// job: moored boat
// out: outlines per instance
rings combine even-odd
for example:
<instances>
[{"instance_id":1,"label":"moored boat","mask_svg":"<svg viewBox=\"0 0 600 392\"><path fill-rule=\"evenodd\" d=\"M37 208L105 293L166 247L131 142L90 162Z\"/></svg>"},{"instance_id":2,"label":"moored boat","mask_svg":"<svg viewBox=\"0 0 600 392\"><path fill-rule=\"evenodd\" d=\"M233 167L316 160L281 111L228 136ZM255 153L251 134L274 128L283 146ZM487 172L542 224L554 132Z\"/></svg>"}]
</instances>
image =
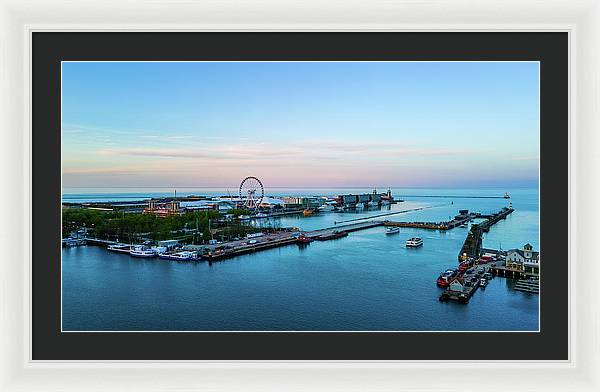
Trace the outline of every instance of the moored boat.
<instances>
[{"instance_id":1,"label":"moored boat","mask_svg":"<svg viewBox=\"0 0 600 392\"><path fill-rule=\"evenodd\" d=\"M444 288L448 287L453 279L458 275L458 271L451 269L441 273L437 279L436 283L438 287L440 287Z\"/></svg>"},{"instance_id":2,"label":"moored boat","mask_svg":"<svg viewBox=\"0 0 600 392\"><path fill-rule=\"evenodd\" d=\"M423 241L421 238L417 237L414 237L407 240L406 241L406 247L419 247L423 245Z\"/></svg>"},{"instance_id":3,"label":"moored boat","mask_svg":"<svg viewBox=\"0 0 600 392\"><path fill-rule=\"evenodd\" d=\"M314 238L317 240L322 241L340 238L348 236L348 233L344 231L340 231L334 230L332 232L320 235Z\"/></svg>"},{"instance_id":4,"label":"moored boat","mask_svg":"<svg viewBox=\"0 0 600 392\"><path fill-rule=\"evenodd\" d=\"M195 252L189 251L181 251L177 252L171 253L166 253L159 255L159 258L168 260L183 261L190 261L197 260L197 256Z\"/></svg>"},{"instance_id":5,"label":"moored boat","mask_svg":"<svg viewBox=\"0 0 600 392\"><path fill-rule=\"evenodd\" d=\"M308 208L304 210L303 213L304 216L310 216L314 214L315 212L315 210L310 208Z\"/></svg>"},{"instance_id":6,"label":"moored boat","mask_svg":"<svg viewBox=\"0 0 600 392\"><path fill-rule=\"evenodd\" d=\"M308 244L313 241L312 240L311 238L307 237L303 234L297 238L297 243L300 244Z\"/></svg>"},{"instance_id":7,"label":"moored boat","mask_svg":"<svg viewBox=\"0 0 600 392\"><path fill-rule=\"evenodd\" d=\"M143 245L136 245L131 248L131 249L129 254L133 257L144 258L148 258L155 257L156 255L155 251Z\"/></svg>"},{"instance_id":8,"label":"moored boat","mask_svg":"<svg viewBox=\"0 0 600 392\"><path fill-rule=\"evenodd\" d=\"M107 249L109 251L129 254L131 250L131 246L126 244L114 244L108 246Z\"/></svg>"}]
</instances>

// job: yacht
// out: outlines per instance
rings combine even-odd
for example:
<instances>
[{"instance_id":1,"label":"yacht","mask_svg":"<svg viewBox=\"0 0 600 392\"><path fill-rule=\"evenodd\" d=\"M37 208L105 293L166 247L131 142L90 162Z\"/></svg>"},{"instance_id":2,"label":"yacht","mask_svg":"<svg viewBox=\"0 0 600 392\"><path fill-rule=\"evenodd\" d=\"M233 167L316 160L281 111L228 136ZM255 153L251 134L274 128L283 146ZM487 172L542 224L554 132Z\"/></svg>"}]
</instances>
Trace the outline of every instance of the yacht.
<instances>
[{"instance_id":1,"label":"yacht","mask_svg":"<svg viewBox=\"0 0 600 392\"><path fill-rule=\"evenodd\" d=\"M109 245L107 248L107 250L114 252L122 253L126 253L129 254L131 250L131 246L130 245L122 244L112 244L114 245Z\"/></svg>"},{"instance_id":2,"label":"yacht","mask_svg":"<svg viewBox=\"0 0 600 392\"><path fill-rule=\"evenodd\" d=\"M423 245L423 241L421 238L417 237L414 237L407 240L406 241L406 247L419 247Z\"/></svg>"},{"instance_id":3,"label":"yacht","mask_svg":"<svg viewBox=\"0 0 600 392\"><path fill-rule=\"evenodd\" d=\"M195 260L197 259L196 254L195 252L189 251L179 251L181 252L177 252L168 254L163 254L159 255L159 258L163 259L179 261L190 261Z\"/></svg>"},{"instance_id":4,"label":"yacht","mask_svg":"<svg viewBox=\"0 0 600 392\"><path fill-rule=\"evenodd\" d=\"M386 234L395 234L400 232L399 227L387 227L386 230Z\"/></svg>"},{"instance_id":5,"label":"yacht","mask_svg":"<svg viewBox=\"0 0 600 392\"><path fill-rule=\"evenodd\" d=\"M148 258L155 257L156 255L155 251L143 245L136 245L132 247L130 251L130 255L134 257L144 258Z\"/></svg>"},{"instance_id":6,"label":"yacht","mask_svg":"<svg viewBox=\"0 0 600 392\"><path fill-rule=\"evenodd\" d=\"M329 212L334 211L335 207L335 206L329 203L325 203L327 204L324 204L319 207L318 208L319 211L324 212Z\"/></svg>"}]
</instances>

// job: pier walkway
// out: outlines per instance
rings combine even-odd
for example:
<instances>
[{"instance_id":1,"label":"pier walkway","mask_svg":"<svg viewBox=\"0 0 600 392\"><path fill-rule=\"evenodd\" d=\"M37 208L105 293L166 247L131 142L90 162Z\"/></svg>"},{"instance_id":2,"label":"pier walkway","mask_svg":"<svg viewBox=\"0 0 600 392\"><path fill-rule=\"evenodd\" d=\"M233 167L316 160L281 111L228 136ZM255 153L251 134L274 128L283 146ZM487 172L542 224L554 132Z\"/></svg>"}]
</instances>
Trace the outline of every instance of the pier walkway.
<instances>
[{"instance_id":1,"label":"pier walkway","mask_svg":"<svg viewBox=\"0 0 600 392\"><path fill-rule=\"evenodd\" d=\"M473 224L458 255L458 261L460 262L466 258L478 258L481 253L483 234L484 232L488 232L491 227L500 220L504 219L515 210L512 207L508 208L505 207L497 213L491 215L487 215L487 220L479 224Z\"/></svg>"}]
</instances>

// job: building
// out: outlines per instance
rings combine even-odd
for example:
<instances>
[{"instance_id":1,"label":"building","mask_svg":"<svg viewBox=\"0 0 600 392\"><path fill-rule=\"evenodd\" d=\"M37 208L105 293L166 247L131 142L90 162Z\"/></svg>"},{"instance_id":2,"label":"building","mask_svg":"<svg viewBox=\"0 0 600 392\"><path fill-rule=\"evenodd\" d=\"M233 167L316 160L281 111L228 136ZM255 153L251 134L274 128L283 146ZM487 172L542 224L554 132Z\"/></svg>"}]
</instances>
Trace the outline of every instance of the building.
<instances>
[{"instance_id":1,"label":"building","mask_svg":"<svg viewBox=\"0 0 600 392\"><path fill-rule=\"evenodd\" d=\"M261 202L259 206L261 208L272 208L279 207L283 208L285 203L284 200L278 198L268 197L264 197Z\"/></svg>"},{"instance_id":2,"label":"building","mask_svg":"<svg viewBox=\"0 0 600 392\"><path fill-rule=\"evenodd\" d=\"M539 252L533 250L532 244L526 243L522 249L512 249L508 251L506 258L506 264L507 268L523 271L527 273L539 273L540 260L539 256Z\"/></svg>"},{"instance_id":3,"label":"building","mask_svg":"<svg viewBox=\"0 0 600 392\"><path fill-rule=\"evenodd\" d=\"M148 206L143 211L144 214L153 214L160 217L164 217L183 214L184 212L181 208L180 202L175 200L167 203L160 204L155 201L151 200L148 202Z\"/></svg>"},{"instance_id":4,"label":"building","mask_svg":"<svg viewBox=\"0 0 600 392\"><path fill-rule=\"evenodd\" d=\"M449 291L460 292L462 292L464 289L464 282L463 278L459 277L457 277L451 282L448 288Z\"/></svg>"}]
</instances>

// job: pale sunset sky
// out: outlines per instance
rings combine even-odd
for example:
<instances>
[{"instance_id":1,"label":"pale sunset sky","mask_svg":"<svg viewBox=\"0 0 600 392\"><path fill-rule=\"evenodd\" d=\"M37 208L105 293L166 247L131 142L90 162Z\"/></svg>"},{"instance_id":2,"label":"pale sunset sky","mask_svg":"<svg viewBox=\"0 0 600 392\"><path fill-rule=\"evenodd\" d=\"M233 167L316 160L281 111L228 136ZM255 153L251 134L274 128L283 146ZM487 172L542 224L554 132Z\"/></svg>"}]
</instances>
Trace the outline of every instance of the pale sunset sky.
<instances>
[{"instance_id":1,"label":"pale sunset sky","mask_svg":"<svg viewBox=\"0 0 600 392\"><path fill-rule=\"evenodd\" d=\"M514 187L537 186L539 163L539 64L535 62L183 62L178 63L124 62L65 62L62 66L62 127L63 187L233 187L248 175L258 176L267 187Z\"/></svg>"}]
</instances>

